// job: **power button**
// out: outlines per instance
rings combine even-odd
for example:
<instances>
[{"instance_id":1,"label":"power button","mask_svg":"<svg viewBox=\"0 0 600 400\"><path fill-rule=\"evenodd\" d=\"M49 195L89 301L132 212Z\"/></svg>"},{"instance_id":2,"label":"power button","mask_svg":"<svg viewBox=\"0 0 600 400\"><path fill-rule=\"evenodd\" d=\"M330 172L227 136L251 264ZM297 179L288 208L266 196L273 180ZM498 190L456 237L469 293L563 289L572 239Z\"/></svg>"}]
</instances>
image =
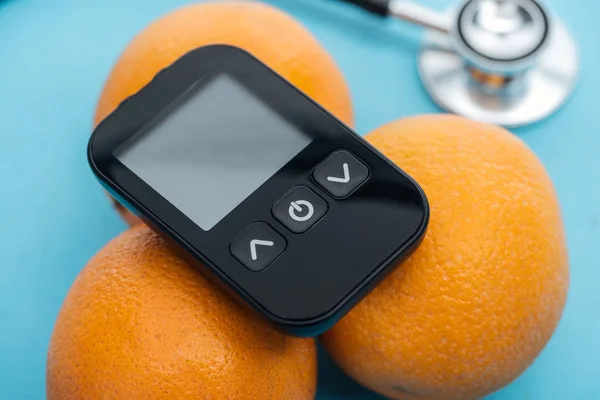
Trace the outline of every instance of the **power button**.
<instances>
[{"instance_id":1,"label":"power button","mask_svg":"<svg viewBox=\"0 0 600 400\"><path fill-rule=\"evenodd\" d=\"M305 232L320 219L326 214L328 207L326 202L314 192L306 186L297 186L290 191L280 200L274 205L272 211L275 218L290 230L295 233L301 233Z\"/></svg>"},{"instance_id":2,"label":"power button","mask_svg":"<svg viewBox=\"0 0 600 400\"><path fill-rule=\"evenodd\" d=\"M288 212L291 218L295 221L300 222L304 222L310 220L314 215L314 207L312 203L306 200L294 200L290 202L289 212Z\"/></svg>"}]
</instances>

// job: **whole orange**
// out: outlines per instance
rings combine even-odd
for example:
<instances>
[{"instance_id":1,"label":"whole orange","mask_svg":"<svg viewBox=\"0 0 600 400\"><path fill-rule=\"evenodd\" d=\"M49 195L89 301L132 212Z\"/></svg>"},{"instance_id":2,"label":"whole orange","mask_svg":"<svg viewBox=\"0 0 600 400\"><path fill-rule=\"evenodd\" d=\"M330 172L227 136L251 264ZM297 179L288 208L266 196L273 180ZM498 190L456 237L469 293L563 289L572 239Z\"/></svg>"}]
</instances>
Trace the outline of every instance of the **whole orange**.
<instances>
[{"instance_id":1,"label":"whole orange","mask_svg":"<svg viewBox=\"0 0 600 400\"><path fill-rule=\"evenodd\" d=\"M47 364L47 396L49 400L82 399L176 399L181 400L190 399L313 399L316 389L316 353L314 340L288 337L276 332L248 312L173 253L167 245L148 228L142 225L123 234L112 241L93 258L75 281L60 311L50 343Z\"/></svg>"},{"instance_id":2,"label":"whole orange","mask_svg":"<svg viewBox=\"0 0 600 400\"><path fill-rule=\"evenodd\" d=\"M476 399L496 390L512 381L530 365L551 337L564 307L569 282L567 252L558 202L551 182L542 164L522 141L504 129L452 116L421 116L394 122L368 134L368 140L418 181L428 196L431 208L430 227L420 248L341 321L322 337L323 343L331 355L347 373L369 388L393 399Z\"/></svg>"},{"instance_id":3,"label":"whole orange","mask_svg":"<svg viewBox=\"0 0 600 400\"><path fill-rule=\"evenodd\" d=\"M189 5L174 11L153 22L135 37L122 53L108 77L98 103L94 123L98 123L117 107L124 99L138 91L154 77L156 73L192 49L211 44L229 44L245 49L276 71L347 124L353 125L353 114L350 93L342 74L330 55L306 29L290 16L270 6L256 2L225 1ZM138 220L121 207L116 207L130 224L136 224Z\"/></svg>"}]
</instances>

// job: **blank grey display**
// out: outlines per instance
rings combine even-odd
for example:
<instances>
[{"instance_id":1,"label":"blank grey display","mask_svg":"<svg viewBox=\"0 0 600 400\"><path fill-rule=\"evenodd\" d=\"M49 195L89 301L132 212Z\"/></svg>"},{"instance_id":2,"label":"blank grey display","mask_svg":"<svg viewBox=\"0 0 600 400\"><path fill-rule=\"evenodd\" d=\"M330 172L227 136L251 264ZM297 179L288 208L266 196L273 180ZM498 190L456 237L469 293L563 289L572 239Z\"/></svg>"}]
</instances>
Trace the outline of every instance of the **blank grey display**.
<instances>
[{"instance_id":1,"label":"blank grey display","mask_svg":"<svg viewBox=\"0 0 600 400\"><path fill-rule=\"evenodd\" d=\"M115 153L117 159L204 230L209 230L309 144L312 139L284 119L246 89L226 75L219 75L172 111L149 131L122 145Z\"/></svg>"}]
</instances>

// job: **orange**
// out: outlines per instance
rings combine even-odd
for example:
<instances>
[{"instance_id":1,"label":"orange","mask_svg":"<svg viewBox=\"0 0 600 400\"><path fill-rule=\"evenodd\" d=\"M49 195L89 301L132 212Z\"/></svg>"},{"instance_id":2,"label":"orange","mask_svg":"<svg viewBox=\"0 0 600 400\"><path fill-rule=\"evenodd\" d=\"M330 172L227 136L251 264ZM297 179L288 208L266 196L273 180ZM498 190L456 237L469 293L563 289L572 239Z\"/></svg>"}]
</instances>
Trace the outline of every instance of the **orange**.
<instances>
[{"instance_id":1,"label":"orange","mask_svg":"<svg viewBox=\"0 0 600 400\"><path fill-rule=\"evenodd\" d=\"M117 107L119 103L142 88L158 72L192 49L209 44L228 44L243 48L253 54L343 121L349 125L354 124L350 93L342 74L330 55L303 26L286 14L268 5L253 2L227 1L189 5L172 12L153 22L135 37L118 59L107 80L98 102L94 123L98 123ZM126 212L121 206L117 208L130 224L139 222L136 218Z\"/></svg>"},{"instance_id":2,"label":"orange","mask_svg":"<svg viewBox=\"0 0 600 400\"><path fill-rule=\"evenodd\" d=\"M142 225L114 239L92 259L73 284L59 314L50 343L47 365L47 396L49 400L93 399L252 399L313 399L316 389L316 353L314 340L288 337L273 330L208 281L172 252L168 246L148 228Z\"/></svg>"},{"instance_id":3,"label":"orange","mask_svg":"<svg viewBox=\"0 0 600 400\"><path fill-rule=\"evenodd\" d=\"M392 399L413 400L477 399L510 383L531 364L550 338L560 318L565 302L569 280L567 251L559 207L553 186L542 164L523 142L504 129L452 116L420 116L391 123L369 134L368 140L416 179L424 188L431 205L430 226L421 247L342 320L321 338L326 349L347 373L366 386Z\"/></svg>"}]
</instances>

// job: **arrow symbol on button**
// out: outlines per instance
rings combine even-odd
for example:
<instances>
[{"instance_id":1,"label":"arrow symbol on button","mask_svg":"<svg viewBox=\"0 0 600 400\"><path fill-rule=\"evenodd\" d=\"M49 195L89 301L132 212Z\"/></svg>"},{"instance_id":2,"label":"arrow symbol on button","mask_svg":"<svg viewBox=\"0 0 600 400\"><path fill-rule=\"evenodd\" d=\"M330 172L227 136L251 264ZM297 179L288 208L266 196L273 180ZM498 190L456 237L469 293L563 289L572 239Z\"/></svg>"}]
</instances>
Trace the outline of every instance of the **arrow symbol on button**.
<instances>
[{"instance_id":1,"label":"arrow symbol on button","mask_svg":"<svg viewBox=\"0 0 600 400\"><path fill-rule=\"evenodd\" d=\"M330 176L326 179L331 182L344 183L344 184L349 182L350 180L349 167L347 163L344 163L343 166L344 177L343 178Z\"/></svg>"},{"instance_id":2,"label":"arrow symbol on button","mask_svg":"<svg viewBox=\"0 0 600 400\"><path fill-rule=\"evenodd\" d=\"M257 255L256 246L273 246L275 242L271 241L270 241L254 239L250 243L251 256L252 260L256 261L257 259Z\"/></svg>"}]
</instances>

